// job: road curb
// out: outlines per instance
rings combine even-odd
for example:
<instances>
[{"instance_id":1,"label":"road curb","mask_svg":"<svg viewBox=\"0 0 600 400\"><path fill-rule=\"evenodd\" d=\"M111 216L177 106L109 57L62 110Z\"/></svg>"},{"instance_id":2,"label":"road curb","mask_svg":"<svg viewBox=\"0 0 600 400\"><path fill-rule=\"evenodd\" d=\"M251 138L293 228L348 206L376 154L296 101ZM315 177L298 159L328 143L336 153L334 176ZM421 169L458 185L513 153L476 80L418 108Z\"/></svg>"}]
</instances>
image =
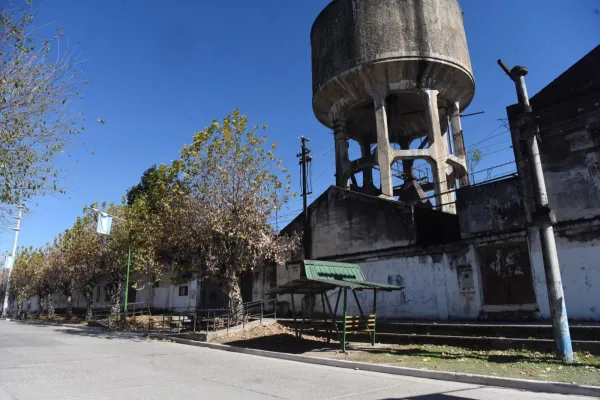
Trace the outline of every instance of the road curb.
<instances>
[{"instance_id":1,"label":"road curb","mask_svg":"<svg viewBox=\"0 0 600 400\"><path fill-rule=\"evenodd\" d=\"M170 336L156 335L149 336L159 339L168 339L177 343L225 351L306 363L342 368L423 378L458 382L472 384L492 386L547 393L600 397L600 387L554 382L547 382L476 375L448 372L424 370L411 368L338 360L283 353L238 347L219 344L202 342Z\"/></svg>"}]
</instances>

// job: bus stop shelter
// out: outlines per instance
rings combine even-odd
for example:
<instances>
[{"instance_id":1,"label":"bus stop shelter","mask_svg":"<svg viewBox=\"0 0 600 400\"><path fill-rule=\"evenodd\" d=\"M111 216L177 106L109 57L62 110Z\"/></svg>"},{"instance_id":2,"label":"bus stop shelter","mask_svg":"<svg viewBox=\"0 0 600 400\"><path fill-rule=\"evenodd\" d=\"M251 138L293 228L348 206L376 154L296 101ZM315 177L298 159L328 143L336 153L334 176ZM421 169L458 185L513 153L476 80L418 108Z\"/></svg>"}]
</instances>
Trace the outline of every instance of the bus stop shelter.
<instances>
[{"instance_id":1,"label":"bus stop shelter","mask_svg":"<svg viewBox=\"0 0 600 400\"><path fill-rule=\"evenodd\" d=\"M345 351L347 333L367 332L370 336L371 344L375 346L376 333L377 291L384 291L389 292L403 289L403 287L366 281L359 264L333 262L314 260L303 260L300 279L293 280L270 290L270 293L279 295L286 294L291 294L294 330L297 337L301 337L303 331L306 327L305 313L302 314L303 325L299 330L294 302L294 294L311 294L320 295L323 310L323 326L327 329L329 341L329 330L333 329L340 341L342 351ZM373 291L373 306L372 313L367 314L362 310L356 291ZM354 298L360 315L348 315L347 310L349 291ZM334 309L327 294L331 291L338 291ZM342 298L342 319L338 320L337 313Z\"/></svg>"}]
</instances>

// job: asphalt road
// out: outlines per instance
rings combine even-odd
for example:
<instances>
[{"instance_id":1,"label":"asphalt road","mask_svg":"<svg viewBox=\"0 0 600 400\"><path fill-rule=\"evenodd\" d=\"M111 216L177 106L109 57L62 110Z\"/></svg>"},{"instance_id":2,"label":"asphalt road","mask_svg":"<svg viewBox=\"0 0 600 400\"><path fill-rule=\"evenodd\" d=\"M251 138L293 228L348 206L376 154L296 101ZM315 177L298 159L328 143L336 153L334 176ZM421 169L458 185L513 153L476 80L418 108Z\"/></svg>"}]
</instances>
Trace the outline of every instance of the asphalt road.
<instances>
[{"instance_id":1,"label":"asphalt road","mask_svg":"<svg viewBox=\"0 0 600 400\"><path fill-rule=\"evenodd\" d=\"M133 335L110 335L98 330L27 324L0 320L0 400L19 399L159 399L163 400L192 399L398 399L431 400L492 399L567 399L567 396L525 392L512 390L343 369L299 363L143 339Z\"/></svg>"}]
</instances>

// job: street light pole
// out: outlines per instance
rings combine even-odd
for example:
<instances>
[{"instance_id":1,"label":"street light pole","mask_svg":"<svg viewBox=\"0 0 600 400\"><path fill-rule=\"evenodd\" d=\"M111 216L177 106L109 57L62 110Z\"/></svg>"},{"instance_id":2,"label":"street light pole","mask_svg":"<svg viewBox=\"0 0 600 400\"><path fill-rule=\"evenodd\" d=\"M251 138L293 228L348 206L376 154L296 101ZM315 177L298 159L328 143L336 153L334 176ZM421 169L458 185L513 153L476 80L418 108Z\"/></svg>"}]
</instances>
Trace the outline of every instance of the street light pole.
<instances>
[{"instance_id":1,"label":"street light pole","mask_svg":"<svg viewBox=\"0 0 600 400\"><path fill-rule=\"evenodd\" d=\"M573 354L563 288L553 228L555 221L555 216L549 205L538 144L539 127L532 117L532 111L525 83L525 76L528 72L524 66L516 66L511 70L499 59L498 64L514 83L516 88L518 100L520 108L517 123L525 142L535 200L535 211L532 216L533 221L538 227L541 240L541 246L551 314L553 321L553 334L556 347L556 356L564 362L573 362Z\"/></svg>"},{"instance_id":2,"label":"street light pole","mask_svg":"<svg viewBox=\"0 0 600 400\"><path fill-rule=\"evenodd\" d=\"M17 221L16 227L11 229L15 230L15 234L12 252L11 261L8 266L8 270L5 295L3 302L2 313L2 317L5 318L7 317L9 302L10 278L16 255L18 240L20 229L20 225L22 218L22 211L24 207L23 205L18 205L18 216L14 217Z\"/></svg>"},{"instance_id":3,"label":"street light pole","mask_svg":"<svg viewBox=\"0 0 600 400\"><path fill-rule=\"evenodd\" d=\"M128 258L127 265L126 280L125 293L125 297L124 312L125 318L127 317L128 305L128 300L129 282L130 274L131 252L131 239L129 244L128 251ZM134 317L135 319L135 314Z\"/></svg>"}]
</instances>

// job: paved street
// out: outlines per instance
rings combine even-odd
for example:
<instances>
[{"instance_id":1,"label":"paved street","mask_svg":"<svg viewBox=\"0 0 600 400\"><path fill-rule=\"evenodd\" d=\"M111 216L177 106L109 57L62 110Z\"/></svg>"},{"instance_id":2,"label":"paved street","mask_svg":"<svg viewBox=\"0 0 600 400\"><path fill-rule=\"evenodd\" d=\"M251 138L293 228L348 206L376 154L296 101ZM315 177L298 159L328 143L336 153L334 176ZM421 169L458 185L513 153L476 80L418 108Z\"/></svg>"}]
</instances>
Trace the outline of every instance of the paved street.
<instances>
[{"instance_id":1,"label":"paved street","mask_svg":"<svg viewBox=\"0 0 600 400\"><path fill-rule=\"evenodd\" d=\"M0 321L0 400L20 399L187 399L404 399L427 400L492 399L565 399L574 397L525 392L480 386L318 366L142 339L125 335L109 335L97 330L26 324Z\"/></svg>"}]
</instances>

